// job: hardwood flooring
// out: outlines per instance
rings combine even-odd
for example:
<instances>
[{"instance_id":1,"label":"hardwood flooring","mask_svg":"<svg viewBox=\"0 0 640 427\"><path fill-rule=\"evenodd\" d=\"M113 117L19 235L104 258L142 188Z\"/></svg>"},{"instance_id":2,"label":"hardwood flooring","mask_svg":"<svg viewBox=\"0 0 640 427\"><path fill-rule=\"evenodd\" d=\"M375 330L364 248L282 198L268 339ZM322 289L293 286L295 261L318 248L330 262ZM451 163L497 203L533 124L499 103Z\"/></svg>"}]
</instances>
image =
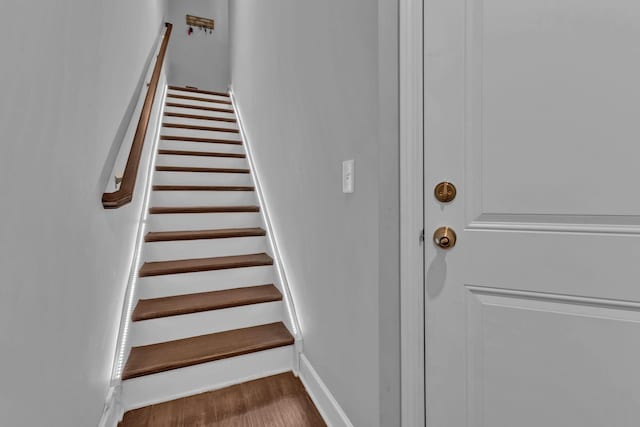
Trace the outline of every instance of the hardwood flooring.
<instances>
[{"instance_id":1,"label":"hardwood flooring","mask_svg":"<svg viewBox=\"0 0 640 427\"><path fill-rule=\"evenodd\" d=\"M159 404L127 412L118 427L327 427L300 380L291 373L286 373L233 386L223 389Z\"/></svg>"}]
</instances>

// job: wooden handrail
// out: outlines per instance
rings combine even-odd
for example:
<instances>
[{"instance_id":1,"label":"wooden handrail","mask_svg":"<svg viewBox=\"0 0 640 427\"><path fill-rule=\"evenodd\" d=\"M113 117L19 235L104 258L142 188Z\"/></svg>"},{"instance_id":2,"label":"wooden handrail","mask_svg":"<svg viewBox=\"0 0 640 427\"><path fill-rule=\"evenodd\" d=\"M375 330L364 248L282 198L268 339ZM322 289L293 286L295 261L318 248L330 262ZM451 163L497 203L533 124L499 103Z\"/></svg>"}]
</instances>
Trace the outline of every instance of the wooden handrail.
<instances>
[{"instance_id":1,"label":"wooden handrail","mask_svg":"<svg viewBox=\"0 0 640 427\"><path fill-rule=\"evenodd\" d=\"M102 197L102 204L105 209L113 209L121 207L131 202L135 187L137 174L153 106L168 45L173 25L166 22L166 31L160 49L149 85L140 117L124 172L122 178L121 185L117 191L109 193L104 193Z\"/></svg>"}]
</instances>

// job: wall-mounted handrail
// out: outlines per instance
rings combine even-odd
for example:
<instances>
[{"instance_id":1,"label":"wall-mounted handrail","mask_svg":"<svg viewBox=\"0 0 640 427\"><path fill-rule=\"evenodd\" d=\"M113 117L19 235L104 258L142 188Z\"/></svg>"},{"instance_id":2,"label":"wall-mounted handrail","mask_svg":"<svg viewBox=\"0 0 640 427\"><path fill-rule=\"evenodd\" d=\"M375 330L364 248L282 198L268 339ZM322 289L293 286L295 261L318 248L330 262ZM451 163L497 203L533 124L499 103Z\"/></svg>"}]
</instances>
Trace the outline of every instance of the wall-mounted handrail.
<instances>
[{"instance_id":1,"label":"wall-mounted handrail","mask_svg":"<svg viewBox=\"0 0 640 427\"><path fill-rule=\"evenodd\" d=\"M122 178L120 186L117 191L109 193L104 193L102 197L102 204L105 209L113 209L121 207L131 202L135 187L137 174L153 106L169 41L173 25L166 22L166 30L154 68L151 80L148 87L140 117L131 147L129 155Z\"/></svg>"}]
</instances>

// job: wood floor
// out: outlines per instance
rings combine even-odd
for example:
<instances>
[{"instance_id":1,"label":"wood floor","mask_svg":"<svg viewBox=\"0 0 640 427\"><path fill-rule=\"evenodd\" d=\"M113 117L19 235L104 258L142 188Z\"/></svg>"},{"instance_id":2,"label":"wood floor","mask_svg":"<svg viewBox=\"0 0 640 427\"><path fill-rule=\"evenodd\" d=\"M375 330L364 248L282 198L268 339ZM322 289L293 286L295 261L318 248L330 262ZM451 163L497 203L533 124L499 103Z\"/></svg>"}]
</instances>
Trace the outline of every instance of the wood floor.
<instances>
[{"instance_id":1,"label":"wood floor","mask_svg":"<svg viewBox=\"0 0 640 427\"><path fill-rule=\"evenodd\" d=\"M155 405L127 412L119 427L320 427L327 427L299 379L291 373L286 373L245 383L219 390Z\"/></svg>"}]
</instances>

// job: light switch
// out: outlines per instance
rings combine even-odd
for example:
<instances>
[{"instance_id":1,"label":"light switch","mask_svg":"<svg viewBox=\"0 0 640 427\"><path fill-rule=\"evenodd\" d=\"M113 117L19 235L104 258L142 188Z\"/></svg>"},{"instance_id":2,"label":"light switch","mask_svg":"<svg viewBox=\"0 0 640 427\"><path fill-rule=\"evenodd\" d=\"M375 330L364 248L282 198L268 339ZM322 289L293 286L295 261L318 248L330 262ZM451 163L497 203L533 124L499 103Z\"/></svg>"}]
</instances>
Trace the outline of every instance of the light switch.
<instances>
[{"instance_id":1,"label":"light switch","mask_svg":"<svg viewBox=\"0 0 640 427\"><path fill-rule=\"evenodd\" d=\"M343 162L343 193L354 193L354 178L355 180L354 171L354 160L348 160Z\"/></svg>"}]
</instances>

